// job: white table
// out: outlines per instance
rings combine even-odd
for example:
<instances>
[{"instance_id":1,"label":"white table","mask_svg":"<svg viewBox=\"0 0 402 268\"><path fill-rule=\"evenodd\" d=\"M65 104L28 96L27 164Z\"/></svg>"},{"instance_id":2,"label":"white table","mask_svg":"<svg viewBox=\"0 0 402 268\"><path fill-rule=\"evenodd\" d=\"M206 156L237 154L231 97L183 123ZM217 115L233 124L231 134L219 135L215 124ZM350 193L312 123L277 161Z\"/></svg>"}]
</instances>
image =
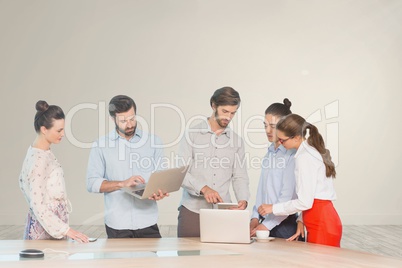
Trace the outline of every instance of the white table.
<instances>
[{"instance_id":1,"label":"white table","mask_svg":"<svg viewBox=\"0 0 402 268\"><path fill-rule=\"evenodd\" d=\"M35 241L13 240L0 240L0 266L9 268L18 267L52 267L56 268L69 267L161 267L185 267L192 268L201 267L205 268L246 267L337 267L402 267L402 258L387 257L368 253L345 249L299 242L288 242L282 239L276 239L270 242L256 242L249 244L229 244L201 243L198 238L164 238L160 239L100 239L94 243L80 244L69 240L59 241L39 240ZM33 260L20 260L18 255L20 251L27 248L45 250L45 258ZM54 252L50 250L62 251L64 252Z\"/></svg>"}]
</instances>

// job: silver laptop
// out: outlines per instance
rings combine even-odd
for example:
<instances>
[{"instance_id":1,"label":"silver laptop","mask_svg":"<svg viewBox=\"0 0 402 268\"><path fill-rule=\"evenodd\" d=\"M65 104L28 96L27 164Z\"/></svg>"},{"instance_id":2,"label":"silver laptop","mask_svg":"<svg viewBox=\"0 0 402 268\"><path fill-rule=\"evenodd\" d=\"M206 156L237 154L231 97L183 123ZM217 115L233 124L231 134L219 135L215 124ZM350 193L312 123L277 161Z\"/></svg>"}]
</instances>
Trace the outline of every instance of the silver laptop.
<instances>
[{"instance_id":1,"label":"silver laptop","mask_svg":"<svg viewBox=\"0 0 402 268\"><path fill-rule=\"evenodd\" d=\"M164 193L170 193L179 190L181 186L188 169L188 166L181 166L183 167L169 169L165 170L159 171L152 173L147 183L131 187L126 187L122 188L122 190L140 199L147 199L155 193L156 193L160 190Z\"/></svg>"},{"instance_id":2,"label":"silver laptop","mask_svg":"<svg viewBox=\"0 0 402 268\"><path fill-rule=\"evenodd\" d=\"M250 237L250 215L248 210L240 210L218 209L200 209L200 238L201 242L231 243L250 243L254 241Z\"/></svg>"}]
</instances>

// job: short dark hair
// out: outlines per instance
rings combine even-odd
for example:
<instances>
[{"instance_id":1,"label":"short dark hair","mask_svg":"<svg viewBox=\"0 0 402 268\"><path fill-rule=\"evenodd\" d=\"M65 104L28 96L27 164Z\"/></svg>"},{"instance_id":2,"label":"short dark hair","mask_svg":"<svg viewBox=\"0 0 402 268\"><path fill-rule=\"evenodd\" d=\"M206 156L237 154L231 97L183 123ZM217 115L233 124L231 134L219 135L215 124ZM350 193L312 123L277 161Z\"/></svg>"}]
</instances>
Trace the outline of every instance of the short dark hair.
<instances>
[{"instance_id":1,"label":"short dark hair","mask_svg":"<svg viewBox=\"0 0 402 268\"><path fill-rule=\"evenodd\" d=\"M284 116L288 115L292 113L290 109L290 108L292 104L289 100L290 99L285 98L283 101L283 105L282 103L274 103L269 106L265 111L265 114L271 114L277 116Z\"/></svg>"},{"instance_id":2,"label":"short dark hair","mask_svg":"<svg viewBox=\"0 0 402 268\"><path fill-rule=\"evenodd\" d=\"M231 105L229 106L240 105L241 100L239 94L237 91L230 87L223 87L221 88L216 90L212 96L210 100L210 102L211 108L214 103L216 107L220 106Z\"/></svg>"},{"instance_id":3,"label":"short dark hair","mask_svg":"<svg viewBox=\"0 0 402 268\"><path fill-rule=\"evenodd\" d=\"M53 121L55 120L64 119L65 117L63 110L58 106L54 105L48 105L47 101L40 100L36 103L35 107L37 111L34 118L34 127L36 132L39 133L40 129L43 125L46 129L50 129L53 125Z\"/></svg>"},{"instance_id":4,"label":"short dark hair","mask_svg":"<svg viewBox=\"0 0 402 268\"><path fill-rule=\"evenodd\" d=\"M123 95L117 95L110 100L109 105L109 112L110 116L115 117L117 112L118 113L126 112L129 110L133 107L134 109L135 114L136 112L136 105L133 99L127 96Z\"/></svg>"}]
</instances>

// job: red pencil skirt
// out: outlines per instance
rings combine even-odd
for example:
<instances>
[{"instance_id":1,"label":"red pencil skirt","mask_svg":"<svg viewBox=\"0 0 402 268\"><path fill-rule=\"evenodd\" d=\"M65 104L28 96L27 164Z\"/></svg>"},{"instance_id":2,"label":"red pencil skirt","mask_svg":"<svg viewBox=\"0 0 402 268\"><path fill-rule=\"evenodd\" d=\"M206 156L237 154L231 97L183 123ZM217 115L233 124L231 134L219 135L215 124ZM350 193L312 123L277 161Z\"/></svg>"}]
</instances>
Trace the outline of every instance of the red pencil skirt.
<instances>
[{"instance_id":1,"label":"red pencil skirt","mask_svg":"<svg viewBox=\"0 0 402 268\"><path fill-rule=\"evenodd\" d=\"M307 231L307 242L326 245L340 247L340 243L342 234L342 224L338 214L330 200L323 200L315 199L312 208L303 212L303 221Z\"/></svg>"}]
</instances>

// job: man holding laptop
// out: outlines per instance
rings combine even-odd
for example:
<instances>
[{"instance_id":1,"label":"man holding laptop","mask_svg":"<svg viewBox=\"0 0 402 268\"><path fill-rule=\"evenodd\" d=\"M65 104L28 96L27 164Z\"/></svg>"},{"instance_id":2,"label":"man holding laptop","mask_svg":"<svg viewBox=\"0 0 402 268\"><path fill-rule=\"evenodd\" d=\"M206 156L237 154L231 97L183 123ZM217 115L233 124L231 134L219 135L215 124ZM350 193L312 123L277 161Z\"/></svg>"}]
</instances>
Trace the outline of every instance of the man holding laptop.
<instances>
[{"instance_id":1,"label":"man holding laptop","mask_svg":"<svg viewBox=\"0 0 402 268\"><path fill-rule=\"evenodd\" d=\"M225 87L216 90L211 98L210 103L213 112L211 116L204 121L192 128L190 128L184 137L180 145L179 154L180 158L186 163L191 163L183 182L183 192L178 219L178 237L200 237L200 209L209 209L213 208L213 204L225 202L226 203L231 202L229 190L231 183L238 202L236 207L231 209L243 210L247 208L247 201L249 197L249 181L246 169L244 143L242 139L227 126L234 116L240 104L240 97L237 91L230 87Z\"/></svg>"},{"instance_id":2,"label":"man holding laptop","mask_svg":"<svg viewBox=\"0 0 402 268\"><path fill-rule=\"evenodd\" d=\"M87 191L97 193L104 193L105 211L105 225L108 238L161 238L157 224L158 212L156 201L169 195L160 190L147 199L142 200L121 190L122 188L134 186L145 183L152 173L157 170L163 156L162 149L151 146L152 142L159 145L163 144L160 139L137 128L136 115L136 104L129 96L117 95L109 102L109 113L117 128L94 143L90 153L87 172ZM140 163L148 163L141 167Z\"/></svg>"}]
</instances>

